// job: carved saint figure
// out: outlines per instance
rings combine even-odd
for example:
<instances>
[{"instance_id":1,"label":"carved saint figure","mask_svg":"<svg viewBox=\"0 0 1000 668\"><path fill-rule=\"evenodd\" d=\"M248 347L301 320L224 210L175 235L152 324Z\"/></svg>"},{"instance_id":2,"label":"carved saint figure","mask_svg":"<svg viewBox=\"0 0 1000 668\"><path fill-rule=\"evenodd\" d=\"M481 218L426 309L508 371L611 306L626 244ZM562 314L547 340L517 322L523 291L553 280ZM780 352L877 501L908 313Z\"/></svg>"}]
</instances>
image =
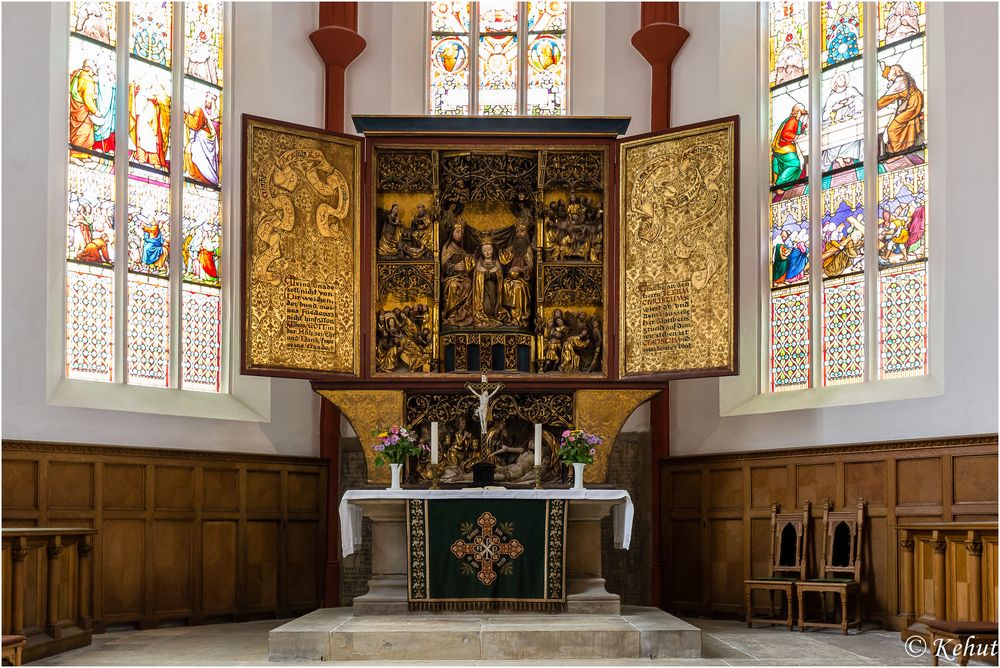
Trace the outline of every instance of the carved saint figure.
<instances>
[{"instance_id":1,"label":"carved saint figure","mask_svg":"<svg viewBox=\"0 0 1000 668\"><path fill-rule=\"evenodd\" d=\"M399 215L399 204L393 203L385 217L382 228L377 247L377 253L381 256L397 256L400 251L400 243L402 239L403 229L403 223Z\"/></svg>"},{"instance_id":2,"label":"carved saint figure","mask_svg":"<svg viewBox=\"0 0 1000 668\"><path fill-rule=\"evenodd\" d=\"M503 305L508 309L510 323L523 327L528 327L531 320L531 279L534 267L534 255L527 224L523 221L517 223L514 240L500 255L500 262L506 267L508 272L503 284Z\"/></svg>"},{"instance_id":3,"label":"carved saint figure","mask_svg":"<svg viewBox=\"0 0 1000 668\"><path fill-rule=\"evenodd\" d=\"M474 265L474 258L465 251L464 245L465 223L459 219L452 229L448 241L441 250L441 274L443 278L443 296L444 302L442 312L444 324L456 326L467 326L473 322L470 300L472 292L472 280L470 275Z\"/></svg>"},{"instance_id":4,"label":"carved saint figure","mask_svg":"<svg viewBox=\"0 0 1000 668\"><path fill-rule=\"evenodd\" d=\"M481 244L480 256L475 263L473 276L472 295L472 314L474 324L479 327L493 327L503 325L503 313L500 307L503 293L504 279L500 261L495 256L495 248L491 237L485 236Z\"/></svg>"},{"instance_id":5,"label":"carved saint figure","mask_svg":"<svg viewBox=\"0 0 1000 668\"><path fill-rule=\"evenodd\" d=\"M498 466L494 473L495 481L516 482L526 478L534 472L534 451L536 446L533 437L525 447L514 447L506 445L501 446L497 453L508 453L518 455L512 464Z\"/></svg>"},{"instance_id":6,"label":"carved saint figure","mask_svg":"<svg viewBox=\"0 0 1000 668\"><path fill-rule=\"evenodd\" d=\"M409 257L417 259L431 255L432 239L432 231L430 215L426 208L423 204L418 204L408 232L408 237L402 245L403 252Z\"/></svg>"},{"instance_id":7,"label":"carved saint figure","mask_svg":"<svg viewBox=\"0 0 1000 668\"><path fill-rule=\"evenodd\" d=\"M579 372L581 362L580 353L588 349L590 345L589 335L589 330L583 329L579 334L568 337L562 345L560 370L564 372Z\"/></svg>"}]
</instances>

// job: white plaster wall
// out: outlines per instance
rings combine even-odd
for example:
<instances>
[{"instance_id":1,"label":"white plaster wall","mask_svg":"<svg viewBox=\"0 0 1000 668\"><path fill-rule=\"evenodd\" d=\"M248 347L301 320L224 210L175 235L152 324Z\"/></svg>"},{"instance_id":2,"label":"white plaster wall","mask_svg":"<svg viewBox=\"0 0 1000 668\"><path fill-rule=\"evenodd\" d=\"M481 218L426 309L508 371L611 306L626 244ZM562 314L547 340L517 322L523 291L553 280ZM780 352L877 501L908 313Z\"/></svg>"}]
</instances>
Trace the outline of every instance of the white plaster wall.
<instances>
[{"instance_id":1,"label":"white plaster wall","mask_svg":"<svg viewBox=\"0 0 1000 668\"><path fill-rule=\"evenodd\" d=\"M720 418L718 379L679 381L671 383L671 454L676 455L996 432L997 426L997 103L997 5L955 2L932 4L929 17L929 73L928 94L931 184L931 300L942 300L943 393L934 397ZM757 243L762 226L757 197L763 163L760 159L758 80L756 3L687 3L681 5L681 23L692 33L674 65L673 122L678 125L736 113L741 114L741 354L745 370L759 342L760 247Z\"/></svg>"},{"instance_id":2,"label":"white plaster wall","mask_svg":"<svg viewBox=\"0 0 1000 668\"><path fill-rule=\"evenodd\" d=\"M92 410L47 405L45 377L46 278L44 260L49 206L46 174L55 167L39 144L48 134L47 118L53 105L65 105L64 96L50 94L53 74L66 64L54 62L52 52L63 53L51 43L53 12L67 12L66 3L3 3L2 10L3 171L2 286L3 335L2 340L2 438L305 455L318 454L318 399L305 381L271 380L271 420L267 423L188 418L108 410ZM235 3L234 75L226 89L235 98L229 121L235 129L240 114L246 112L312 125L322 125L323 65L306 38L317 23L316 3ZM229 155L239 156L238 133L233 133ZM232 233L226 243L230 249L239 248ZM48 280L61 282L61 275Z\"/></svg>"}]
</instances>

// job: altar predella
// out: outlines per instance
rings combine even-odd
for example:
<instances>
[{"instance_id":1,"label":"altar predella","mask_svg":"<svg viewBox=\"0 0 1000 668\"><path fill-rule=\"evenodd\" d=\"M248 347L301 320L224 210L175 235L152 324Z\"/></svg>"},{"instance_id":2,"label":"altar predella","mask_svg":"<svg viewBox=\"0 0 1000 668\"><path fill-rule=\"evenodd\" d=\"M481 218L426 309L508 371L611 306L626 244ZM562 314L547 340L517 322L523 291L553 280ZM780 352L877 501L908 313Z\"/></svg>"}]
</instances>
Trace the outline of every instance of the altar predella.
<instances>
[{"instance_id":1,"label":"altar predella","mask_svg":"<svg viewBox=\"0 0 1000 668\"><path fill-rule=\"evenodd\" d=\"M531 439L533 423L545 424L546 481L556 476L555 445L562 429L585 426L611 443L630 412L673 378L736 374L736 239L738 118L729 118L622 140L628 118L478 119L354 117L363 138L244 115L243 160L242 339L243 373L310 379L318 392L338 404L363 440L376 420L410 425L419 432L439 421L443 455L465 470L487 456L509 466ZM480 434L476 399L463 385L484 373L504 381L505 391L492 399L489 429ZM606 452L587 475L607 476ZM410 482L430 479L418 466Z\"/></svg>"}]
</instances>

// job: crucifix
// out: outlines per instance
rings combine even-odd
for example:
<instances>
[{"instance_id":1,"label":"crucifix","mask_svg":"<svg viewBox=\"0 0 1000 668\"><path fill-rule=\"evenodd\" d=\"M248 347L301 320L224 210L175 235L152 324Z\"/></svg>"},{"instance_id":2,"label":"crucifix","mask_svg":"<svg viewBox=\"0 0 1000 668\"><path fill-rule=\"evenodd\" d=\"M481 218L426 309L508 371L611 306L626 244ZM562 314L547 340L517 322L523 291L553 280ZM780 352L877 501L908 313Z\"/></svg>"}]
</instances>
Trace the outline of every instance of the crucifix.
<instances>
[{"instance_id":1,"label":"crucifix","mask_svg":"<svg viewBox=\"0 0 1000 668\"><path fill-rule=\"evenodd\" d=\"M486 371L481 374L481 381L477 383L466 383L465 386L470 392L478 397L479 401L479 406L476 411L480 424L481 429L480 436L481 440L485 438L487 431L487 423L490 416L489 408L490 400L496 394L503 388L503 384L498 382L488 382Z\"/></svg>"}]
</instances>

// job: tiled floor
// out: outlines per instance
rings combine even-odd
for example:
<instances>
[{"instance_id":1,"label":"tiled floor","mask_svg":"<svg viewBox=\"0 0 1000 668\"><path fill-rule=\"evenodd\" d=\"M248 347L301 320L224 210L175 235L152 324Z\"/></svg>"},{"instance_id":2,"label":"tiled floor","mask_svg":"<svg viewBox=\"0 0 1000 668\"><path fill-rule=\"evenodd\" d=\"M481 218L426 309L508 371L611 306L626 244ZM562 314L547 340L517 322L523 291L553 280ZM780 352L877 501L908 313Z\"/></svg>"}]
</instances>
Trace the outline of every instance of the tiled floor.
<instances>
[{"instance_id":1,"label":"tiled floor","mask_svg":"<svg viewBox=\"0 0 1000 668\"><path fill-rule=\"evenodd\" d=\"M869 629L845 637L835 630L786 631L781 627L765 627L748 630L742 622L724 620L686 619L703 631L703 657L699 659L682 659L658 661L602 661L600 665L729 665L742 666L765 665L930 665L929 656L914 658L907 654L897 632ZM269 620L246 623L164 628L144 631L131 630L111 632L95 636L92 646L68 652L30 665L268 665L267 639L269 631L288 620ZM567 661L559 665L595 665L590 661ZM424 661L406 665L441 665L442 662Z\"/></svg>"}]
</instances>

